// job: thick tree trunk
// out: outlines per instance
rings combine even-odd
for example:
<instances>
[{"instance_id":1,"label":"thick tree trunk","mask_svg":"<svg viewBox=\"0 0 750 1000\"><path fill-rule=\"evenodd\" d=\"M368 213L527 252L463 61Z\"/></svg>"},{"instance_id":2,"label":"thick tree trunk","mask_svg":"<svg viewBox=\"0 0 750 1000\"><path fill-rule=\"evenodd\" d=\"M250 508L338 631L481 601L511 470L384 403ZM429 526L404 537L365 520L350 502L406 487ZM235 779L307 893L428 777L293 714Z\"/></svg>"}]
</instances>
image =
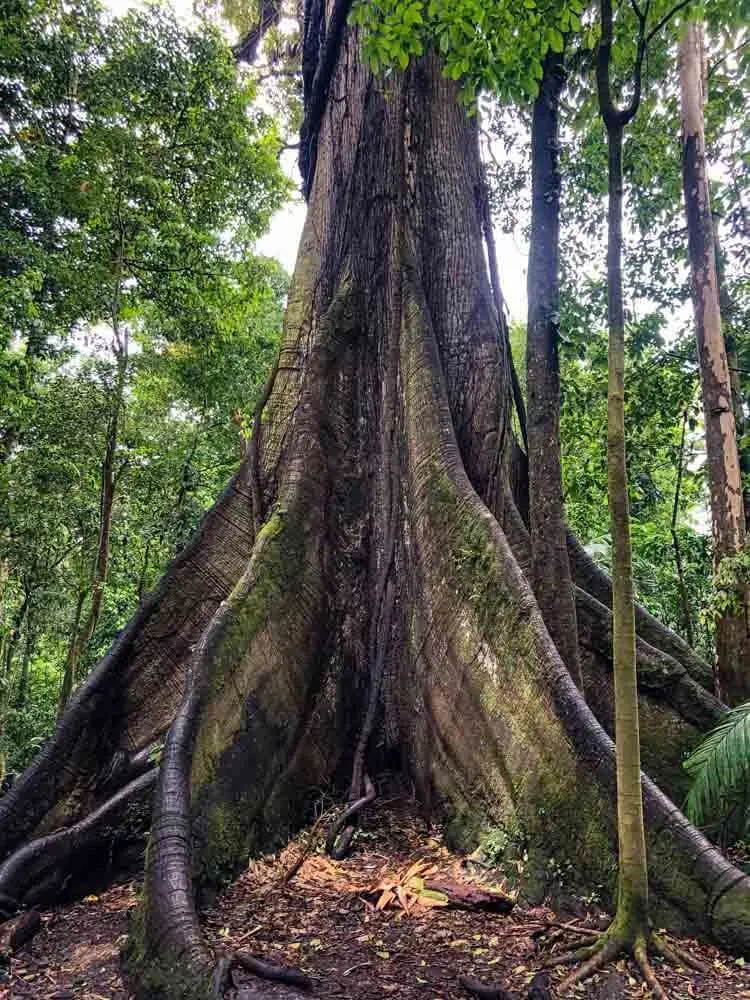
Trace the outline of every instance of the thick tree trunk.
<instances>
[{"instance_id":1,"label":"thick tree trunk","mask_svg":"<svg viewBox=\"0 0 750 1000\"><path fill-rule=\"evenodd\" d=\"M528 277L527 381L528 403L529 514L532 556L531 579L548 630L579 688L583 686L578 645L574 590L567 547L563 500L560 434L560 379L558 347L560 317L559 263L560 183L558 136L558 115L560 95L564 81L564 56L549 50L544 62L544 74L534 106L532 125L532 211Z\"/></svg>"},{"instance_id":2,"label":"thick tree trunk","mask_svg":"<svg viewBox=\"0 0 750 1000\"><path fill-rule=\"evenodd\" d=\"M704 52L702 23L690 21L680 46L680 69L683 152L683 179L692 280L695 324L703 397L709 489L712 520L715 568L726 557L735 555L745 545L745 518L730 376L722 331L718 281L706 163L703 115L704 93ZM747 597L741 596L744 612L723 615L716 624L716 692L731 706L750 698L750 632L748 622Z\"/></svg>"},{"instance_id":3,"label":"thick tree trunk","mask_svg":"<svg viewBox=\"0 0 750 1000\"><path fill-rule=\"evenodd\" d=\"M523 571L530 543L509 487L517 449L512 435L508 355L494 306L483 253L481 176L476 133L433 54L386 81L373 77L360 60L357 36L330 16L326 33L320 2L306 7L307 65L332 67L317 82L329 96L320 115L307 115L309 207L289 299L278 365L240 472L108 656L74 696L51 742L0 804L0 846L6 853L36 835L98 815L132 782L140 751L172 722L162 756L152 822L143 918L131 948L130 967L146 996L207 994L214 962L201 933L193 890L230 876L254 849L284 839L321 783L350 790L378 767L404 767L424 803L470 843L484 823L520 828L542 866L550 855L577 859L580 879L614 887L614 746L580 696L550 637ZM738 951L750 948L750 884L697 833L649 779L643 780L654 889L670 922L680 918ZM647 680L644 739L667 781L679 763L683 740L724 709L669 654L641 642ZM596 638L609 629L609 612L600 601L584 594L587 668L603 685L612 674ZM24 898L34 887L14 882L14 894ZM9 857L14 880L23 868ZM102 775L101 760L118 762ZM48 854L54 874L62 863Z\"/></svg>"}]
</instances>

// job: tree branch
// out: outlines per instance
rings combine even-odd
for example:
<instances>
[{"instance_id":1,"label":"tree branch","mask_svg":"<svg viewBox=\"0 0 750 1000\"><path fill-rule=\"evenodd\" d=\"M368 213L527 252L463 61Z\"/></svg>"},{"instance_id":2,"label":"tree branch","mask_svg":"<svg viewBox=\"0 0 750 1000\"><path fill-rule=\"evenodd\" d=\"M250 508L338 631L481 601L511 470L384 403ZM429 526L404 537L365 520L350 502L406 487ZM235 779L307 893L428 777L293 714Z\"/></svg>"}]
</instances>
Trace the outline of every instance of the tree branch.
<instances>
[{"instance_id":1,"label":"tree branch","mask_svg":"<svg viewBox=\"0 0 750 1000\"><path fill-rule=\"evenodd\" d=\"M262 0L259 21L234 48L235 59L248 63L253 63L257 57L259 45L268 30L278 24L281 18L282 8L282 0Z\"/></svg>"},{"instance_id":2,"label":"tree branch","mask_svg":"<svg viewBox=\"0 0 750 1000\"><path fill-rule=\"evenodd\" d=\"M655 35L681 10L690 5L694 0L681 0L667 13L661 19L647 35L645 39L647 46Z\"/></svg>"}]
</instances>

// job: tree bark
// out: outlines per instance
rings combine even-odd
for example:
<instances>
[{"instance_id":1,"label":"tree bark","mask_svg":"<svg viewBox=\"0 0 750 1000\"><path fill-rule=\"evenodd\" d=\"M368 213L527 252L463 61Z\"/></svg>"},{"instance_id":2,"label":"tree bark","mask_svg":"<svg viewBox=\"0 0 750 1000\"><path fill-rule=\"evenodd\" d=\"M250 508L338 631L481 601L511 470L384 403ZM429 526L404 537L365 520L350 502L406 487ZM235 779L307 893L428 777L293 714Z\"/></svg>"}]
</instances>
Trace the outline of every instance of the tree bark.
<instances>
[{"instance_id":1,"label":"tree bark","mask_svg":"<svg viewBox=\"0 0 750 1000\"><path fill-rule=\"evenodd\" d=\"M564 55L550 51L545 58L540 91L534 105L532 124L532 211L528 277L527 365L529 489L529 515L532 557L531 576L535 593L551 636L578 687L583 689L578 643L575 602L567 545L563 498L560 432L560 378L558 348L560 315L559 260L560 187L558 124L559 100L564 81Z\"/></svg>"},{"instance_id":2,"label":"tree bark","mask_svg":"<svg viewBox=\"0 0 750 1000\"><path fill-rule=\"evenodd\" d=\"M692 646L693 640L693 628L687 589L685 584L681 550L677 528L677 521L679 510L681 486L685 459L686 436L689 410L687 407L684 412L678 456L678 462L670 530L675 558L675 567L677 575L681 620L685 637Z\"/></svg>"},{"instance_id":3,"label":"tree bark","mask_svg":"<svg viewBox=\"0 0 750 1000\"><path fill-rule=\"evenodd\" d=\"M737 345L735 308L725 280L724 259L719 242L717 221L714 217L714 239L716 259L716 266L721 316L723 326L730 380L742 485L743 505L745 517L745 531L746 537L750 521L750 445L747 440L747 421L744 409L744 398Z\"/></svg>"},{"instance_id":4,"label":"tree bark","mask_svg":"<svg viewBox=\"0 0 750 1000\"><path fill-rule=\"evenodd\" d=\"M745 525L742 489L730 376L722 331L716 259L706 163L703 115L704 93L704 52L702 23L690 20L680 46L680 76L683 155L683 184L686 210L695 325L703 398L708 476L714 547L714 563L716 570L724 558L736 555L745 545ZM731 706L750 698L750 637L748 633L747 594L740 597L745 612L724 614L716 624L716 693Z\"/></svg>"},{"instance_id":5,"label":"tree bark","mask_svg":"<svg viewBox=\"0 0 750 1000\"><path fill-rule=\"evenodd\" d=\"M633 78L633 95L624 110L616 106L612 91L613 10L611 0L601 0L601 38L597 60L597 88L600 114L607 132L608 188L607 292L608 298L608 497L612 544L612 629L614 682L618 852L618 891L616 916L609 932L617 947L637 956L645 950L650 934L649 885L641 775L634 588L633 583L627 467L625 411L625 323L622 268L623 167L622 160L624 129L639 109L641 90L641 72L645 49L645 15L638 14L639 27L638 46Z\"/></svg>"},{"instance_id":6,"label":"tree bark","mask_svg":"<svg viewBox=\"0 0 750 1000\"><path fill-rule=\"evenodd\" d=\"M615 684L619 857L618 918L626 925L622 928L631 942L649 929L647 862L640 777L640 747L636 665L636 642L625 433L624 392L625 356L622 275L622 203L623 197L622 152L623 128L608 125L608 163L609 169L608 246L607 259L609 338L608 419L608 491L612 538L613 624L613 655Z\"/></svg>"},{"instance_id":7,"label":"tree bark","mask_svg":"<svg viewBox=\"0 0 750 1000\"><path fill-rule=\"evenodd\" d=\"M16 874L18 855L40 834L75 825L107 808L130 767L117 768L105 783L101 768L120 753L130 759L168 726L152 816L143 912L129 953L129 969L144 996L183 997L209 991L216 961L202 935L194 888L226 881L257 849L281 841L302 818L316 787L332 784L346 794L362 775L399 763L426 808L470 844L483 824L516 823L541 857L575 857L582 883L612 884L614 840L614 747L575 686L551 639L522 568L528 537L512 496L515 455L507 346L500 332L482 246L481 168L476 131L433 52L384 82L361 62L357 31L340 26L335 46L329 33L337 23L313 0L306 8L307 65L331 65L321 114L308 117L310 203L287 308L279 362L247 457L194 539L70 703L53 738L0 804L0 846ZM710 846L648 778L643 781L655 897L731 948L750 949L750 882ZM681 708L699 688L683 668L658 650L643 649L670 693L651 687L641 697L664 714L646 735L656 760L680 760L669 733L687 724ZM607 609L594 600L585 627L607 627ZM609 678L607 659L593 649L587 668ZM706 692L707 714L724 709Z\"/></svg>"}]
</instances>

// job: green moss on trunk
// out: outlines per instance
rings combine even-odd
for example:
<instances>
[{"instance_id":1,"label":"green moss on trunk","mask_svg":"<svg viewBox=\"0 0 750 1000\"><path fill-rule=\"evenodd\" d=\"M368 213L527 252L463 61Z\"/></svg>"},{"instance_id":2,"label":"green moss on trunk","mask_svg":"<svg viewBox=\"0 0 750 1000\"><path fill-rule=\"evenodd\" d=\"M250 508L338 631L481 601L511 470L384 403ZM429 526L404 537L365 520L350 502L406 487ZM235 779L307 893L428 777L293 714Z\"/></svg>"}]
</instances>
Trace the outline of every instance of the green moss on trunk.
<instances>
[{"instance_id":1,"label":"green moss on trunk","mask_svg":"<svg viewBox=\"0 0 750 1000\"><path fill-rule=\"evenodd\" d=\"M188 969L184 958L169 955L163 951L156 955L150 953L146 946L144 906L140 903L132 914L128 938L121 952L121 961L124 978L134 989L137 1000L212 1000L213 994L210 974L203 979Z\"/></svg>"},{"instance_id":2,"label":"green moss on trunk","mask_svg":"<svg viewBox=\"0 0 750 1000\"><path fill-rule=\"evenodd\" d=\"M539 862L529 864L528 877L538 877L550 857L566 867L572 861L575 880L580 887L595 885L613 890L615 863L612 805L601 788L579 772L577 755L542 680L545 666L538 661L537 620L508 588L507 575L491 531L490 521L472 512L441 465L435 464L425 487L426 513L432 534L442 542L431 551L431 580L439 580L440 601L433 601L435 616L453 606L468 609L459 621L447 617L441 624L449 635L441 664L427 680L432 711L442 734L452 734L452 742L435 769L436 792L448 803L450 837L474 849L484 830L500 822L522 832L528 856Z\"/></svg>"}]
</instances>

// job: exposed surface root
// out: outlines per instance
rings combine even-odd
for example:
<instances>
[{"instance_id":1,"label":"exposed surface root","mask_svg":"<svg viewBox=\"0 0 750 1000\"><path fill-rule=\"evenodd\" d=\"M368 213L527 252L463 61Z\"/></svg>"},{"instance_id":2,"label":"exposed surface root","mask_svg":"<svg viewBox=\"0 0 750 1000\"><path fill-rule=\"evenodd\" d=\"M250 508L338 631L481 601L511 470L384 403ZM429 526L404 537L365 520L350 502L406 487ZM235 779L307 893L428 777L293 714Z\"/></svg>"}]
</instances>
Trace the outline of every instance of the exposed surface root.
<instances>
[{"instance_id":1,"label":"exposed surface root","mask_svg":"<svg viewBox=\"0 0 750 1000\"><path fill-rule=\"evenodd\" d=\"M461 976L459 980L460 985L470 994L480 1000L521 1000L522 994L516 991L509 992L499 985L487 985L469 976ZM528 1000L552 1000L552 995L550 991L549 977L547 973L541 972L534 977L529 985L528 992L522 995Z\"/></svg>"},{"instance_id":2,"label":"exposed surface root","mask_svg":"<svg viewBox=\"0 0 750 1000\"><path fill-rule=\"evenodd\" d=\"M678 967L687 966L705 975L710 971L707 965L692 956L688 952L671 945L655 934L638 938L632 948L615 933L606 931L592 944L553 957L546 963L550 967L583 963L560 984L560 991L564 993L589 980L606 966L621 957L630 955L634 960L642 977L656 1000L668 1000L668 995L661 983L649 959L649 951Z\"/></svg>"},{"instance_id":3,"label":"exposed surface root","mask_svg":"<svg viewBox=\"0 0 750 1000\"><path fill-rule=\"evenodd\" d=\"M219 958L212 981L211 992L213 1000L222 1000L226 989L233 984L231 973L233 967L239 966L259 978L269 982L275 982L292 986L299 990L308 991L312 989L313 984L311 979L295 967L273 963L244 952L237 951Z\"/></svg>"},{"instance_id":4,"label":"exposed surface root","mask_svg":"<svg viewBox=\"0 0 750 1000\"><path fill-rule=\"evenodd\" d=\"M158 769L152 768L123 787L81 821L47 836L32 840L17 851L0 866L0 909L8 911L22 902L28 905L49 903L77 876L90 875L95 864L95 852L111 851L116 839L116 832L125 812L139 802L147 802L158 776Z\"/></svg>"},{"instance_id":5,"label":"exposed surface root","mask_svg":"<svg viewBox=\"0 0 750 1000\"><path fill-rule=\"evenodd\" d=\"M683 965L703 974L710 972L709 966L686 950L675 945L670 944L667 940L656 934L651 934L650 945L653 951L676 967Z\"/></svg>"},{"instance_id":6,"label":"exposed surface root","mask_svg":"<svg viewBox=\"0 0 750 1000\"><path fill-rule=\"evenodd\" d=\"M597 968L616 954L618 950L617 943L611 940L602 946L601 940L597 940L592 943L583 945L553 958L548 964L550 967L574 964L580 962L584 963L581 969L586 968L591 961L596 960L598 964L593 968Z\"/></svg>"},{"instance_id":7,"label":"exposed surface root","mask_svg":"<svg viewBox=\"0 0 750 1000\"><path fill-rule=\"evenodd\" d=\"M274 981L293 986L299 989L308 990L312 989L312 982L310 978L294 967L278 965L242 952L236 952L233 957L235 962L254 975L269 981Z\"/></svg>"},{"instance_id":8,"label":"exposed surface root","mask_svg":"<svg viewBox=\"0 0 750 1000\"><path fill-rule=\"evenodd\" d=\"M634 951L635 958L644 979L656 1000L667 1000L667 995L660 983L649 961L647 948L644 942L640 942L636 944Z\"/></svg>"},{"instance_id":9,"label":"exposed surface root","mask_svg":"<svg viewBox=\"0 0 750 1000\"><path fill-rule=\"evenodd\" d=\"M349 805L343 811L330 826L326 840L326 852L335 860L342 860L348 853L356 827L356 817L364 807L375 799L376 794L374 786L368 774L364 774L364 781L365 794Z\"/></svg>"}]
</instances>

